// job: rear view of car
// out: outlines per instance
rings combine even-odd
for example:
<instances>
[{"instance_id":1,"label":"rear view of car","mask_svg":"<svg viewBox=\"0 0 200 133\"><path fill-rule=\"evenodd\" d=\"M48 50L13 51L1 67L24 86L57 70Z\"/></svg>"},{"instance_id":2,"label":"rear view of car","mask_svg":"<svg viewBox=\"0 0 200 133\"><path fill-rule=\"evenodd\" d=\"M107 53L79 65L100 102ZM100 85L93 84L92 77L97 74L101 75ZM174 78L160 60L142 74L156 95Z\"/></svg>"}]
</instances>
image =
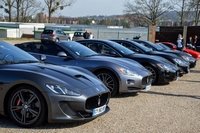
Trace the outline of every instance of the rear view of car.
<instances>
[{"instance_id":1,"label":"rear view of car","mask_svg":"<svg viewBox=\"0 0 200 133\"><path fill-rule=\"evenodd\" d=\"M78 31L74 32L74 34L72 40L75 41L84 39L83 34L85 33L82 31Z\"/></svg>"},{"instance_id":2,"label":"rear view of car","mask_svg":"<svg viewBox=\"0 0 200 133\"><path fill-rule=\"evenodd\" d=\"M60 29L55 29L47 28L49 29L44 29L44 30L41 35L41 42L51 41L56 42L60 41L61 40L70 40L70 38L68 34L64 33L65 32Z\"/></svg>"}]
</instances>

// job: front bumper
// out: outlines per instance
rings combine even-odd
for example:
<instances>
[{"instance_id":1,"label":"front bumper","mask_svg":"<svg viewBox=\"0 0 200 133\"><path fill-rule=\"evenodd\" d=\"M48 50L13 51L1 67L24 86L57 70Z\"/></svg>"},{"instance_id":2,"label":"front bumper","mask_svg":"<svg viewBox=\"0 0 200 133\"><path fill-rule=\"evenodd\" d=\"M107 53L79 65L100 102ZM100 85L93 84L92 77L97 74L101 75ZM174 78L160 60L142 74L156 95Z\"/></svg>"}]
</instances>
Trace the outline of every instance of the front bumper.
<instances>
[{"instance_id":1,"label":"front bumper","mask_svg":"<svg viewBox=\"0 0 200 133\"><path fill-rule=\"evenodd\" d=\"M138 92L144 90L149 90L151 86L152 79L152 75L147 75L149 76L141 77L137 77L139 78L134 77L134 78L132 77L124 78L123 77L119 83L119 93L125 93Z\"/></svg>"},{"instance_id":2,"label":"front bumper","mask_svg":"<svg viewBox=\"0 0 200 133\"><path fill-rule=\"evenodd\" d=\"M196 60L192 60L188 63L190 63L190 68L195 68L196 64Z\"/></svg>"},{"instance_id":3,"label":"front bumper","mask_svg":"<svg viewBox=\"0 0 200 133\"><path fill-rule=\"evenodd\" d=\"M159 73L158 79L158 83L168 83L174 81L175 81L180 77L180 73L178 69L177 71L164 71Z\"/></svg>"},{"instance_id":4,"label":"front bumper","mask_svg":"<svg viewBox=\"0 0 200 133\"><path fill-rule=\"evenodd\" d=\"M110 92L103 92L95 95L85 96L87 95L76 96L78 97L72 96L74 97L62 95L49 94L49 100L50 104L48 104L48 122L51 123L73 122L81 121L92 120L108 112L111 109L108 107L108 103L110 98ZM103 110L103 111L94 115L94 111L96 111L96 109L100 109ZM86 91L88 91L87 88Z\"/></svg>"}]
</instances>

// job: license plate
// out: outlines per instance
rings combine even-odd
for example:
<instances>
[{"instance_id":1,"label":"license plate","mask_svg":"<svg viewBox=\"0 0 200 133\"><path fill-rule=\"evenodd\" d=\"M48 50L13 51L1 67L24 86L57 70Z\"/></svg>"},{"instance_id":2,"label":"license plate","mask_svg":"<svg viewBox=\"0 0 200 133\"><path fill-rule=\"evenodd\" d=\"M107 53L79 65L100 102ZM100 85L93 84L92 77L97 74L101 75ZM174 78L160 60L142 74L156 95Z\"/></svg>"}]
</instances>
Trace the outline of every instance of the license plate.
<instances>
[{"instance_id":1,"label":"license plate","mask_svg":"<svg viewBox=\"0 0 200 133\"><path fill-rule=\"evenodd\" d=\"M151 86L152 85L147 85L149 86L146 86L144 90L146 90L144 91L150 90Z\"/></svg>"},{"instance_id":2,"label":"license plate","mask_svg":"<svg viewBox=\"0 0 200 133\"><path fill-rule=\"evenodd\" d=\"M104 112L105 112L106 108L106 105L103 106L98 108L93 109L92 117L93 116L95 116Z\"/></svg>"}]
</instances>

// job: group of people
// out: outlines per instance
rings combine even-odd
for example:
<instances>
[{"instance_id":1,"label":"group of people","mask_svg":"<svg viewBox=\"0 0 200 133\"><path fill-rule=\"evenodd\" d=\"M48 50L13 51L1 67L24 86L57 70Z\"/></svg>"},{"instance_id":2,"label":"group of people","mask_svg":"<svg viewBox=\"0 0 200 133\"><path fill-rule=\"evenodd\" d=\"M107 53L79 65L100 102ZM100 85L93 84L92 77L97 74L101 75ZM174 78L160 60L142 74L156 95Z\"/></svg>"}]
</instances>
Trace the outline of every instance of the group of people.
<instances>
[{"instance_id":1,"label":"group of people","mask_svg":"<svg viewBox=\"0 0 200 133\"><path fill-rule=\"evenodd\" d=\"M84 34L83 35L84 39L93 39L94 37L95 36L91 33L93 32L88 32L88 30L86 29Z\"/></svg>"},{"instance_id":2,"label":"group of people","mask_svg":"<svg viewBox=\"0 0 200 133\"><path fill-rule=\"evenodd\" d=\"M186 43L186 47L190 49L197 50L197 47L200 46L200 40L196 34L193 39L191 36L189 37ZM179 34L177 40L177 49L181 51L183 50L184 46L184 40L181 34Z\"/></svg>"}]
</instances>

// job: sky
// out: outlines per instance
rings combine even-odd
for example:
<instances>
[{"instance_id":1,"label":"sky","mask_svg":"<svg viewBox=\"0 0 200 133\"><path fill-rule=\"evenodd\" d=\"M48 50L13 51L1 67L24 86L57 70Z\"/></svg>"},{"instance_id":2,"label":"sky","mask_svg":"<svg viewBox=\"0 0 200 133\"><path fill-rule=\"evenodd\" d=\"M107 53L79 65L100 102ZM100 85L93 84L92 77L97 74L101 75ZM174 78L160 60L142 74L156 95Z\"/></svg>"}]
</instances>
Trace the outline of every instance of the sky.
<instances>
[{"instance_id":1,"label":"sky","mask_svg":"<svg viewBox=\"0 0 200 133\"><path fill-rule=\"evenodd\" d=\"M124 4L125 0L77 0L72 6L68 7L67 7L61 12L64 16L75 17L89 16L94 15L108 15L106 16L113 15L122 15L123 13L124 8Z\"/></svg>"},{"instance_id":2,"label":"sky","mask_svg":"<svg viewBox=\"0 0 200 133\"><path fill-rule=\"evenodd\" d=\"M69 7L65 7L64 10L58 12L60 13L57 14L62 15L68 17L78 17L87 16L98 15L96 16L103 15L107 15L105 16L114 15L122 15L123 13L124 8L124 4L125 0L77 0L73 5ZM3 9L0 9L0 17L4 11ZM7 15L5 12L4 15ZM53 15L55 15L54 13Z\"/></svg>"}]
</instances>

